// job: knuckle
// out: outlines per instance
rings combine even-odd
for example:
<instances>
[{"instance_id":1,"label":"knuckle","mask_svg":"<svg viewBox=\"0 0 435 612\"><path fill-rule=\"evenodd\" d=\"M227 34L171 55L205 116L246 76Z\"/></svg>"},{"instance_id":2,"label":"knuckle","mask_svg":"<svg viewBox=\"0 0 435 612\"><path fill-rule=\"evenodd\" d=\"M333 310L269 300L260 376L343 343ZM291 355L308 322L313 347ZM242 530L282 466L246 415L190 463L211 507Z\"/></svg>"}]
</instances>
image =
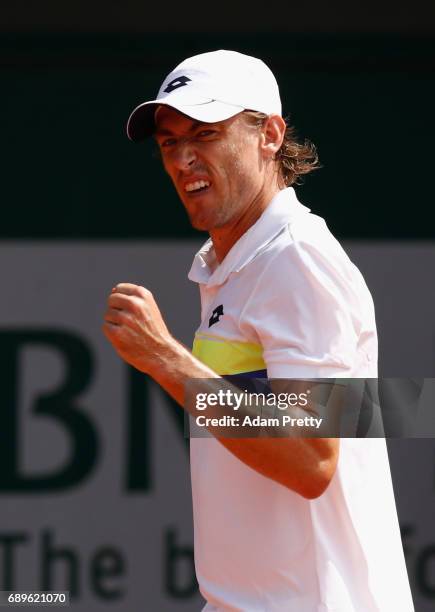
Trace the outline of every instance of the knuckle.
<instances>
[{"instance_id":1,"label":"knuckle","mask_svg":"<svg viewBox=\"0 0 435 612\"><path fill-rule=\"evenodd\" d=\"M117 327L105 321L102 327L102 329L107 338L112 341L116 338L117 334Z\"/></svg>"},{"instance_id":2,"label":"knuckle","mask_svg":"<svg viewBox=\"0 0 435 612\"><path fill-rule=\"evenodd\" d=\"M109 321L114 321L116 322L119 318L119 312L117 309L113 308L109 308L107 312L106 317L108 320Z\"/></svg>"},{"instance_id":3,"label":"knuckle","mask_svg":"<svg viewBox=\"0 0 435 612\"><path fill-rule=\"evenodd\" d=\"M153 296L150 290L142 286L139 286L138 289L140 296L146 299Z\"/></svg>"},{"instance_id":4,"label":"knuckle","mask_svg":"<svg viewBox=\"0 0 435 612\"><path fill-rule=\"evenodd\" d=\"M140 300L136 297L130 297L129 301L128 302L128 308L125 313L127 315L130 313L136 316L140 314L141 312L141 304Z\"/></svg>"}]
</instances>

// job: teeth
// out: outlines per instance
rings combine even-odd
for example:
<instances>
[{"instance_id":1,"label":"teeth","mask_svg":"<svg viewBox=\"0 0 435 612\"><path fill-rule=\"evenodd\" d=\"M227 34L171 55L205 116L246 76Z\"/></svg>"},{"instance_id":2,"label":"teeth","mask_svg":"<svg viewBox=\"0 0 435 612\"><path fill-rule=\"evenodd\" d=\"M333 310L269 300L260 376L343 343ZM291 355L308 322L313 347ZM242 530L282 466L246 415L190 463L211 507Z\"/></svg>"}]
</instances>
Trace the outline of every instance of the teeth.
<instances>
[{"instance_id":1,"label":"teeth","mask_svg":"<svg viewBox=\"0 0 435 612\"><path fill-rule=\"evenodd\" d=\"M185 189L188 192L195 191L201 188L210 186L210 183L207 181L201 180L186 184Z\"/></svg>"}]
</instances>

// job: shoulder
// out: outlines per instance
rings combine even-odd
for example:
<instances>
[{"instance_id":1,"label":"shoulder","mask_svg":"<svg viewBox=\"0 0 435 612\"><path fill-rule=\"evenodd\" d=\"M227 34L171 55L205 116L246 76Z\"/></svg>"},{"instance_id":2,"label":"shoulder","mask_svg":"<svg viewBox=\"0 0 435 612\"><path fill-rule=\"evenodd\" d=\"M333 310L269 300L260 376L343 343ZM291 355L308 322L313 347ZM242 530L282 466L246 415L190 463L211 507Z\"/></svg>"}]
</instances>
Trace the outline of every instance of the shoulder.
<instances>
[{"instance_id":1,"label":"shoulder","mask_svg":"<svg viewBox=\"0 0 435 612\"><path fill-rule=\"evenodd\" d=\"M256 273L266 285L277 283L281 284L284 279L291 279L294 283L301 282L310 287L310 281L316 279L320 282L328 284L332 282L343 286L361 286L363 282L362 275L350 259L341 245L331 232L323 218L310 213L299 215L290 221L256 258L255 263Z\"/></svg>"}]
</instances>

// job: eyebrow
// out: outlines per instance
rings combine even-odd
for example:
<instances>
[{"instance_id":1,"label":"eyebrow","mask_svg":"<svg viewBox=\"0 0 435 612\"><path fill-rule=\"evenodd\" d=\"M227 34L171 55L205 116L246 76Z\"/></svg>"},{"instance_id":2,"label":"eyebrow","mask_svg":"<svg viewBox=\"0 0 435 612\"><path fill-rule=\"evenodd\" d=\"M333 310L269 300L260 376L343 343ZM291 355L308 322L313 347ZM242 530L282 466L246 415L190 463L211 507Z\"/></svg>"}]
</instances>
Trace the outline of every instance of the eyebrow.
<instances>
[{"instance_id":1,"label":"eyebrow","mask_svg":"<svg viewBox=\"0 0 435 612\"><path fill-rule=\"evenodd\" d=\"M163 128L159 128L154 131L154 135L157 136L171 136L175 133L171 131L171 130ZM190 133L194 131L200 127L205 125L209 126L213 124L197 121L195 120L192 124L187 131Z\"/></svg>"}]
</instances>

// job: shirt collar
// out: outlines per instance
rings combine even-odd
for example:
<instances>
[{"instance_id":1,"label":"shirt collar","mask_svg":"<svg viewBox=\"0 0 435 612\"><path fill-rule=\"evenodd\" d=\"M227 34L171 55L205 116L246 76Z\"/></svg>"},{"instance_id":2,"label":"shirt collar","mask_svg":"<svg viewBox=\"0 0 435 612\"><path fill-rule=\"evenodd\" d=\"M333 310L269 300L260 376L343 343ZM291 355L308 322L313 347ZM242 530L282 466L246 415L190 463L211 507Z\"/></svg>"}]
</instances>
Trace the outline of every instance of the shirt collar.
<instances>
[{"instance_id":1,"label":"shirt collar","mask_svg":"<svg viewBox=\"0 0 435 612\"><path fill-rule=\"evenodd\" d=\"M220 264L217 261L215 253L211 239L208 239L195 256L188 277L192 281L210 286L224 284L231 272L238 272L269 244L272 240L289 222L295 215L302 212L307 213L311 211L297 200L293 187L289 187L276 194L261 216L239 239L233 246Z\"/></svg>"}]
</instances>

